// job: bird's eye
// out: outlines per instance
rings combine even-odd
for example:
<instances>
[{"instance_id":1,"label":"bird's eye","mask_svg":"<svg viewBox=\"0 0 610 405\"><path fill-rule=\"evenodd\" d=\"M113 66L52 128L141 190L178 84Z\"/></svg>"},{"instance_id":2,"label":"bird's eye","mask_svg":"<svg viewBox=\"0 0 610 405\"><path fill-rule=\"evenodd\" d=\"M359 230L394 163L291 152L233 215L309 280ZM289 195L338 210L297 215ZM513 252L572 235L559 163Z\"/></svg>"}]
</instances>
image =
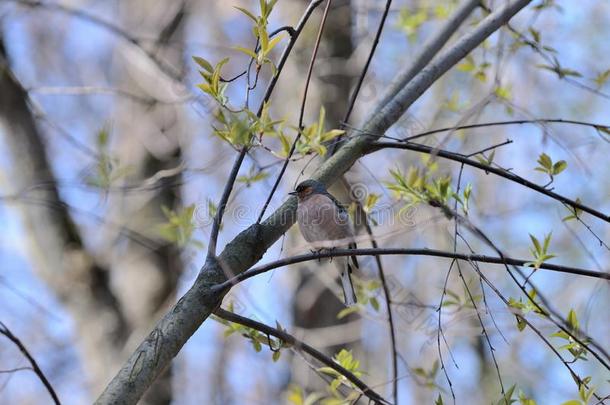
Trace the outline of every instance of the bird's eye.
<instances>
[{"instance_id":1,"label":"bird's eye","mask_svg":"<svg viewBox=\"0 0 610 405\"><path fill-rule=\"evenodd\" d=\"M301 192L303 191L303 187L301 186L297 186L296 190L294 191Z\"/></svg>"}]
</instances>

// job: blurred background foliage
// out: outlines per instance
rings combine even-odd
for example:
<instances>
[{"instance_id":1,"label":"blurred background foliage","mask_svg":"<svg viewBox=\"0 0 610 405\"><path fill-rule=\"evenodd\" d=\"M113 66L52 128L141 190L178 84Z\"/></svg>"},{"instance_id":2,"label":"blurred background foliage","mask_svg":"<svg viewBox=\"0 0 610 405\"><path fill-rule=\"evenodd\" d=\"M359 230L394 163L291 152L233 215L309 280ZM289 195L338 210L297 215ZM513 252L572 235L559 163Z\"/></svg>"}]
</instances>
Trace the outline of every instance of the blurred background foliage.
<instances>
[{"instance_id":1,"label":"blurred background foliage","mask_svg":"<svg viewBox=\"0 0 610 405\"><path fill-rule=\"evenodd\" d=\"M40 162L16 153L9 139L15 112L5 109L0 127L0 221L4 229L0 238L0 317L27 345L66 404L90 403L155 322L194 280L203 261L212 220L236 148L256 135L224 217L219 247L255 220L298 129L299 109L308 64L321 16L319 8L299 39L260 121L247 111L218 110L218 103L256 111L288 33L272 37L256 52L254 34L295 24L308 3L302 0L279 0L265 22L259 21L259 1L47 0L0 0L0 42L4 61L27 92L28 107L52 175L34 183L28 173ZM467 155L500 144L473 158L498 165L605 213L610 211L608 174L610 85L610 3L591 0L569 1L538 0L522 12L435 84L386 135L401 138L437 128L510 120L569 119L598 124L599 128L549 123L497 126L442 132L418 141ZM373 258L362 258L358 287L361 306L346 312L338 299L331 267L310 261L240 283L225 300L235 312L275 326L276 321L299 338L357 370L369 384L390 398L391 374L387 314ZM206 321L151 390L144 403L201 404L310 403L337 397L332 372L322 379L311 365L289 350L273 354L255 332ZM531 259L533 267L555 255L551 262L608 272L610 227L591 216L563 219L579 213L519 185L467 168L461 174L461 210L512 257ZM435 196L457 188L459 164L399 150L387 150L364 157L345 175L353 195L363 201L381 247L423 247L452 250L454 225L439 210L416 203L426 179L435 179ZM339 137L351 90L367 57L386 2L367 0L334 0L309 89L302 140L268 212L279 206L298 179L304 179L328 152L328 142ZM438 307L449 264L444 258L390 256L383 258L396 320L400 404L431 403L440 396L450 402L448 385L439 366L437 342ZM522 331L514 316L468 269L463 274L474 295L484 321L507 389L516 383L515 394L548 405L580 398L570 373L529 328ZM494 365L470 298L456 272L448 281L441 320L447 345L440 344L458 403L495 403L501 398ZM457 0L394 0L381 41L346 130L352 136L385 88L457 6ZM608 282L539 271L530 278L554 307L607 348L610 326ZM13 404L46 403L48 394L31 372L0 373L0 402ZM267 261L308 250L295 227L263 257ZM595 361L577 361L573 367L605 396L610 374ZM487 265L486 274L520 311L521 294L499 266ZM66 222L46 224L36 220L36 205L59 204ZM0 369L23 366L20 352L0 339ZM251 56L258 62L257 74L227 82L247 69ZM350 188L342 184L330 191L350 206ZM475 252L494 254L481 241L467 236ZM458 33L481 20L486 13L478 8ZM58 257L54 248L61 240L74 254ZM534 317L547 337L558 330ZM562 335L550 339L558 348L564 344ZM487 1L492 10L503 2Z\"/></svg>"}]
</instances>

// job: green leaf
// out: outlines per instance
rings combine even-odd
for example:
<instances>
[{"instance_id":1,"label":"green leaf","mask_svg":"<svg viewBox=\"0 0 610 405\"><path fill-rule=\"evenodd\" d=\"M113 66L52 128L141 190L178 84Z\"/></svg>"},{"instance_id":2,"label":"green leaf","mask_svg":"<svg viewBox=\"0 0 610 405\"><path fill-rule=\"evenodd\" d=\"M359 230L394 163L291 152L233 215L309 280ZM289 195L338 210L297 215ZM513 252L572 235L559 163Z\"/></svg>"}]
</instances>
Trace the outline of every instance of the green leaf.
<instances>
[{"instance_id":1,"label":"green leaf","mask_svg":"<svg viewBox=\"0 0 610 405\"><path fill-rule=\"evenodd\" d=\"M502 399L500 399L497 403L497 405L504 405L511 404L515 401L512 398L516 385L512 385L505 393Z\"/></svg>"},{"instance_id":2,"label":"green leaf","mask_svg":"<svg viewBox=\"0 0 610 405\"><path fill-rule=\"evenodd\" d=\"M366 213L370 213L373 209L374 207L381 197L381 195L373 193L369 193L366 197L363 205L363 209Z\"/></svg>"},{"instance_id":3,"label":"green leaf","mask_svg":"<svg viewBox=\"0 0 610 405\"><path fill-rule=\"evenodd\" d=\"M595 128L597 131L602 133L606 135L610 135L610 127L598 125L599 126L595 126Z\"/></svg>"},{"instance_id":4,"label":"green leaf","mask_svg":"<svg viewBox=\"0 0 610 405\"><path fill-rule=\"evenodd\" d=\"M281 354L280 350L277 350L273 352L272 358L273 362L277 362L280 358Z\"/></svg>"},{"instance_id":5,"label":"green leaf","mask_svg":"<svg viewBox=\"0 0 610 405\"><path fill-rule=\"evenodd\" d=\"M369 301L371 305L375 311L379 312L380 306L378 301L375 297L371 297Z\"/></svg>"},{"instance_id":6,"label":"green leaf","mask_svg":"<svg viewBox=\"0 0 610 405\"><path fill-rule=\"evenodd\" d=\"M201 57L197 56L193 56L194 61L200 66L204 69L210 73L213 73L214 69L212 65L205 59Z\"/></svg>"},{"instance_id":7,"label":"green leaf","mask_svg":"<svg viewBox=\"0 0 610 405\"><path fill-rule=\"evenodd\" d=\"M545 236L544 241L543 247L542 249L543 253L545 253L549 250L548 249L551 239L552 233L550 233Z\"/></svg>"},{"instance_id":8,"label":"green leaf","mask_svg":"<svg viewBox=\"0 0 610 405\"><path fill-rule=\"evenodd\" d=\"M553 72L561 79L562 79L568 76L577 77L582 77L582 74L575 70L561 67L556 59L554 67L550 65L540 64L536 65L536 67Z\"/></svg>"},{"instance_id":9,"label":"green leaf","mask_svg":"<svg viewBox=\"0 0 610 405\"><path fill-rule=\"evenodd\" d=\"M456 66L456 70L463 72L469 72L473 71L476 67L473 57L471 55L467 55L461 63Z\"/></svg>"},{"instance_id":10,"label":"green leaf","mask_svg":"<svg viewBox=\"0 0 610 405\"><path fill-rule=\"evenodd\" d=\"M607 70L602 72L598 74L594 80L594 81L599 89L600 88L610 79L610 69Z\"/></svg>"},{"instance_id":11,"label":"green leaf","mask_svg":"<svg viewBox=\"0 0 610 405\"><path fill-rule=\"evenodd\" d=\"M520 316L516 315L517 325L518 329L520 332L524 330L526 328L527 324L524 319Z\"/></svg>"},{"instance_id":12,"label":"green leaf","mask_svg":"<svg viewBox=\"0 0 610 405\"><path fill-rule=\"evenodd\" d=\"M317 369L317 371L333 376L341 376L341 374L339 373L334 369L330 367L326 366L325 367L321 367Z\"/></svg>"},{"instance_id":13,"label":"green leaf","mask_svg":"<svg viewBox=\"0 0 610 405\"><path fill-rule=\"evenodd\" d=\"M107 128L101 128L97 133L97 144L100 149L102 149L108 145L109 136L109 132Z\"/></svg>"},{"instance_id":14,"label":"green leaf","mask_svg":"<svg viewBox=\"0 0 610 405\"><path fill-rule=\"evenodd\" d=\"M534 42L539 43L540 43L541 37L540 32L536 30L532 27L531 26L528 30L532 36Z\"/></svg>"},{"instance_id":15,"label":"green leaf","mask_svg":"<svg viewBox=\"0 0 610 405\"><path fill-rule=\"evenodd\" d=\"M553 165L552 174L555 175L559 174L567 168L567 162L564 160L560 160Z\"/></svg>"},{"instance_id":16,"label":"green leaf","mask_svg":"<svg viewBox=\"0 0 610 405\"><path fill-rule=\"evenodd\" d=\"M258 20L256 16L255 16L249 11L244 8L235 6L232 6L247 16L255 22L253 23L258 23Z\"/></svg>"},{"instance_id":17,"label":"green leaf","mask_svg":"<svg viewBox=\"0 0 610 405\"><path fill-rule=\"evenodd\" d=\"M512 96L510 88L499 86L495 88L494 92L495 94L498 98L506 100L510 100Z\"/></svg>"},{"instance_id":18,"label":"green leaf","mask_svg":"<svg viewBox=\"0 0 610 405\"><path fill-rule=\"evenodd\" d=\"M535 248L535 252L537 253L541 253L542 251L542 249L538 239L531 234L529 234L531 240Z\"/></svg>"},{"instance_id":19,"label":"green leaf","mask_svg":"<svg viewBox=\"0 0 610 405\"><path fill-rule=\"evenodd\" d=\"M551 337L555 337L560 338L565 340L569 340L570 338L570 337L566 332L562 331L558 331L550 335Z\"/></svg>"},{"instance_id":20,"label":"green leaf","mask_svg":"<svg viewBox=\"0 0 610 405\"><path fill-rule=\"evenodd\" d=\"M258 57L258 55L256 53L249 49L244 47L238 46L234 46L233 49L244 53L251 57L253 59L257 59Z\"/></svg>"},{"instance_id":21,"label":"green leaf","mask_svg":"<svg viewBox=\"0 0 610 405\"><path fill-rule=\"evenodd\" d=\"M269 42L267 50L265 53L266 54L270 52L285 36L283 35L277 35Z\"/></svg>"},{"instance_id":22,"label":"green leaf","mask_svg":"<svg viewBox=\"0 0 610 405\"><path fill-rule=\"evenodd\" d=\"M539 157L538 161L537 162L544 168L550 170L552 169L552 161L551 159L546 153L542 153Z\"/></svg>"},{"instance_id":23,"label":"green leaf","mask_svg":"<svg viewBox=\"0 0 610 405\"><path fill-rule=\"evenodd\" d=\"M575 331L579 329L579 322L577 318L576 312L572 309L570 309L567 319L567 323L570 327L572 331Z\"/></svg>"},{"instance_id":24,"label":"green leaf","mask_svg":"<svg viewBox=\"0 0 610 405\"><path fill-rule=\"evenodd\" d=\"M261 171L256 170L254 166L253 166L247 175L243 175L236 177L236 181L240 183L245 183L248 187L254 183L263 180L269 176L269 173L261 170Z\"/></svg>"},{"instance_id":25,"label":"green leaf","mask_svg":"<svg viewBox=\"0 0 610 405\"><path fill-rule=\"evenodd\" d=\"M361 309L357 306L353 306L349 307L346 307L339 311L336 317L338 318L336 319L341 319L353 313L358 313L360 310Z\"/></svg>"}]
</instances>

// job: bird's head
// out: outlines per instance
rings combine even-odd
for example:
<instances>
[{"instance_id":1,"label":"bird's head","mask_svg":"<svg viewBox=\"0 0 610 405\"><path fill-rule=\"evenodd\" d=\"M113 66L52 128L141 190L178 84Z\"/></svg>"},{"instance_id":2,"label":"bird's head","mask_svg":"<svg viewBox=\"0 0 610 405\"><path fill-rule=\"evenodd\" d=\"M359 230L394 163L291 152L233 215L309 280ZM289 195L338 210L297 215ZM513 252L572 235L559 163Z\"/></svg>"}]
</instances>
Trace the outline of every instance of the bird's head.
<instances>
[{"instance_id":1,"label":"bird's head","mask_svg":"<svg viewBox=\"0 0 610 405\"><path fill-rule=\"evenodd\" d=\"M320 182L316 180L310 179L302 182L298 184L294 191L289 193L291 195L296 195L300 201L301 201L314 194L319 193L326 193L326 189L324 185Z\"/></svg>"}]
</instances>

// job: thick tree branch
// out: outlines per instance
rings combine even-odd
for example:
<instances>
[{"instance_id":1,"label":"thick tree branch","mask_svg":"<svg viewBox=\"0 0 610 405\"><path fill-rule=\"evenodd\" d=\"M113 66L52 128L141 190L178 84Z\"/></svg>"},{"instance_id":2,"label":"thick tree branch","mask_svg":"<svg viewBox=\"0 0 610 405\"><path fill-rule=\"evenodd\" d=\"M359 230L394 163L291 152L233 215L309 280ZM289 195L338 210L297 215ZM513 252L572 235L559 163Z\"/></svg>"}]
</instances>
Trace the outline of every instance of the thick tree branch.
<instances>
[{"instance_id":1,"label":"thick tree branch","mask_svg":"<svg viewBox=\"0 0 610 405\"><path fill-rule=\"evenodd\" d=\"M306 353L327 366L333 369L342 375L359 389L367 397L375 403L389 403L382 397L351 372L340 365L313 347L307 344L284 331L274 328L262 323L239 315L221 308L219 308L213 313L221 318L230 322L237 323L256 330L279 339L284 343L292 346L297 350Z\"/></svg>"},{"instance_id":2,"label":"thick tree branch","mask_svg":"<svg viewBox=\"0 0 610 405\"><path fill-rule=\"evenodd\" d=\"M390 86L381 97L377 106L382 107L389 103L397 94L399 90L405 87L438 53L451 37L455 33L476 7L480 5L481 0L466 0L461 5L444 24L439 31L434 34L422 47L418 54L414 58L408 69L406 69L399 73ZM375 109L369 118L379 113L379 109ZM346 118L345 123L348 123Z\"/></svg>"},{"instance_id":3,"label":"thick tree branch","mask_svg":"<svg viewBox=\"0 0 610 405\"><path fill-rule=\"evenodd\" d=\"M235 274L241 273L258 261L266 251L295 221L296 202L294 197L289 199L265 221L251 226L235 237L225 248L216 260L207 260L193 286L159 322L150 334L133 353L97 400L97 404L134 404L198 328L220 304L223 294L212 287L226 281L225 270ZM380 113L364 126L367 132L382 133L395 123L414 101L440 77L532 0L514 0L488 16L474 29L441 55L419 74L386 105L381 108ZM328 185L349 169L366 151L371 143L376 140L376 136L365 136L352 139L341 148L316 171L313 177Z\"/></svg>"}]
</instances>

